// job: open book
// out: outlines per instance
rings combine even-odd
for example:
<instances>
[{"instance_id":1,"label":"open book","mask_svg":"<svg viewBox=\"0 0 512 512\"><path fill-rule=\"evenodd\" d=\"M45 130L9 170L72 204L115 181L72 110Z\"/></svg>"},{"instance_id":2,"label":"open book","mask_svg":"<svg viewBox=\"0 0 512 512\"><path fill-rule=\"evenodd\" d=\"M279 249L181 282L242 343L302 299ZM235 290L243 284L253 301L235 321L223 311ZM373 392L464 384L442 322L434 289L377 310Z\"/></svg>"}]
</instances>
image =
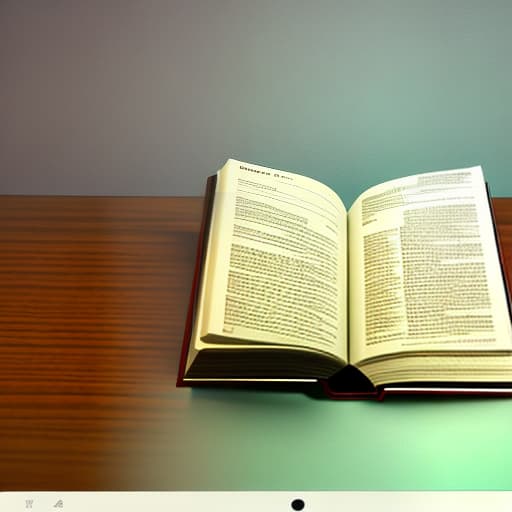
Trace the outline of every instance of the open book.
<instances>
[{"instance_id":1,"label":"open book","mask_svg":"<svg viewBox=\"0 0 512 512\"><path fill-rule=\"evenodd\" d=\"M348 211L334 190L308 177L233 160L229 160L210 182L198 261L196 281L178 380L179 385L226 382L290 382L321 381L328 392L378 394L378 390L508 390L512 389L512 333L507 291L503 276L487 190L480 167L420 174L382 183L362 193Z\"/></svg>"}]
</instances>

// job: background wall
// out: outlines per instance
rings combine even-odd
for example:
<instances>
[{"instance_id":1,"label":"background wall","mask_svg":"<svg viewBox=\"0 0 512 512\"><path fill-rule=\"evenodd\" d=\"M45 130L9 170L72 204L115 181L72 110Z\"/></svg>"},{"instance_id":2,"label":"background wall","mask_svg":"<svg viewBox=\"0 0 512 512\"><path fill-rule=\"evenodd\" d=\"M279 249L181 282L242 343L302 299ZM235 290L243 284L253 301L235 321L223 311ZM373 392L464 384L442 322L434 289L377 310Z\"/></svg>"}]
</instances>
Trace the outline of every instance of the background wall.
<instances>
[{"instance_id":1,"label":"background wall","mask_svg":"<svg viewBox=\"0 0 512 512\"><path fill-rule=\"evenodd\" d=\"M114 0L62 1L0 1L0 193L201 195L206 177L230 157L310 175L331 184L349 205L359 192L379 180L417 172L483 164L494 195L512 195L511 162L512 92L512 2L483 0L401 1L362 0L156 1Z\"/></svg>"}]
</instances>

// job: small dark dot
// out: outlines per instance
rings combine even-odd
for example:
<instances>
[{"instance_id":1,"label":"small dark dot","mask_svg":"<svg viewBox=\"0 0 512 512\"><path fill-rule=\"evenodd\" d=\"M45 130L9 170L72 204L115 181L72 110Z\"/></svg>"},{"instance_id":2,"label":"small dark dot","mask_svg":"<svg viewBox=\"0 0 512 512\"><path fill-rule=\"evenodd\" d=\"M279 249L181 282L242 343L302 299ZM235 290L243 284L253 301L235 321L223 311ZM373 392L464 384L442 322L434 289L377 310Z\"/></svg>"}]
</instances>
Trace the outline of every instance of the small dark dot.
<instances>
[{"instance_id":1,"label":"small dark dot","mask_svg":"<svg viewBox=\"0 0 512 512\"><path fill-rule=\"evenodd\" d=\"M296 511L300 511L304 509L305 504L303 500L301 499L294 499L291 504L292 509Z\"/></svg>"}]
</instances>

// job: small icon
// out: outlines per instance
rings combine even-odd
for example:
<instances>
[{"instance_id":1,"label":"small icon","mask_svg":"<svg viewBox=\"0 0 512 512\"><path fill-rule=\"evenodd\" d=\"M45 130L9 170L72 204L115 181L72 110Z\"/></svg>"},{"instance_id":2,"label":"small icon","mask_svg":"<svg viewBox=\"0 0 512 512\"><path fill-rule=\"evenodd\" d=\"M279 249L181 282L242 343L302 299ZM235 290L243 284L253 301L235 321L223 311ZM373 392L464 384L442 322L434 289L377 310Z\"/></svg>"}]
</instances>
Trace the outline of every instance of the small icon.
<instances>
[{"instance_id":1,"label":"small icon","mask_svg":"<svg viewBox=\"0 0 512 512\"><path fill-rule=\"evenodd\" d=\"M33 501L35 501L31 499L29 500L25 500L26 503L25 508L28 509L32 509Z\"/></svg>"},{"instance_id":2,"label":"small icon","mask_svg":"<svg viewBox=\"0 0 512 512\"><path fill-rule=\"evenodd\" d=\"M63 501L61 500L59 500L55 503L54 508L63 508Z\"/></svg>"}]
</instances>

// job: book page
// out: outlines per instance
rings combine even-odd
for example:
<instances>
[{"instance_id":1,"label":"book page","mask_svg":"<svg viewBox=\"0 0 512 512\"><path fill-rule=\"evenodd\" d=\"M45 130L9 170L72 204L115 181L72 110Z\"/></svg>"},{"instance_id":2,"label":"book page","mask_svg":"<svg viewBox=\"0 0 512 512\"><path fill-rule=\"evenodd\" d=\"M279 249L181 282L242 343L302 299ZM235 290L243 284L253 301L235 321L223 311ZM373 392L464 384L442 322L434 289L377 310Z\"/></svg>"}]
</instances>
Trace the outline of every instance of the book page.
<instances>
[{"instance_id":1,"label":"book page","mask_svg":"<svg viewBox=\"0 0 512 512\"><path fill-rule=\"evenodd\" d=\"M259 343L312 348L346 358L347 295L346 276L346 211L340 199L332 190L316 181L303 176L236 161L231 159L218 174L218 185L214 215L211 245L211 256L205 290L203 323L201 333L202 343Z\"/></svg>"},{"instance_id":2,"label":"book page","mask_svg":"<svg viewBox=\"0 0 512 512\"><path fill-rule=\"evenodd\" d=\"M474 168L423 174L392 181L372 188L361 195L349 212L350 324L350 361L355 362L368 358L401 352L512 350L510 319L486 190L481 168Z\"/></svg>"}]
</instances>

